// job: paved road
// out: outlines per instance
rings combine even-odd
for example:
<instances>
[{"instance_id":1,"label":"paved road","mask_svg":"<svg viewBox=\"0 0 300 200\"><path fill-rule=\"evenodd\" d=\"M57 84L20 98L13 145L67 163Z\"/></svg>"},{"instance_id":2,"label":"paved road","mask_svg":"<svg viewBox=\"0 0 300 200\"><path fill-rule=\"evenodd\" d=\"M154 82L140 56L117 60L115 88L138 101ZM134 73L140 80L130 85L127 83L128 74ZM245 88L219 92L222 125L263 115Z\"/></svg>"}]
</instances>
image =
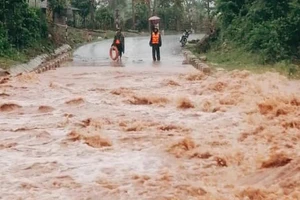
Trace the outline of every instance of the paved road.
<instances>
[{"instance_id":1,"label":"paved road","mask_svg":"<svg viewBox=\"0 0 300 200\"><path fill-rule=\"evenodd\" d=\"M93 43L81 47L76 51L74 53L74 61L71 66L105 66L103 67L112 66L120 66L133 67L137 66L142 67L154 66L158 63L152 63L152 51L149 45L149 37L130 37L125 39L125 43L126 45L125 49L125 53L121 64L112 61L109 57L109 49L111 45L112 41L111 39ZM159 65L166 67L180 67L183 60L181 53L181 49L179 41L180 35L167 35L162 37L163 44L161 48L161 61ZM189 39L198 39L204 35L191 35Z\"/></svg>"}]
</instances>

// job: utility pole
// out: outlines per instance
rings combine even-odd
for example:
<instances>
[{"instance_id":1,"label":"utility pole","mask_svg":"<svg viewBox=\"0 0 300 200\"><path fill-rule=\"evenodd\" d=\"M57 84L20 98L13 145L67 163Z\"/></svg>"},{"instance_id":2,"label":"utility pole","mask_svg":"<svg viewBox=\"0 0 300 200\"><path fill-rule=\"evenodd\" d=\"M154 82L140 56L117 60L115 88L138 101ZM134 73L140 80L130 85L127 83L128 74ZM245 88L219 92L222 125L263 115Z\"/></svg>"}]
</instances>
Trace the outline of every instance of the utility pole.
<instances>
[{"instance_id":1,"label":"utility pole","mask_svg":"<svg viewBox=\"0 0 300 200\"><path fill-rule=\"evenodd\" d=\"M95 29L95 21L94 17L95 7L95 0L90 0L90 5L91 17L92 25L92 29Z\"/></svg>"}]
</instances>

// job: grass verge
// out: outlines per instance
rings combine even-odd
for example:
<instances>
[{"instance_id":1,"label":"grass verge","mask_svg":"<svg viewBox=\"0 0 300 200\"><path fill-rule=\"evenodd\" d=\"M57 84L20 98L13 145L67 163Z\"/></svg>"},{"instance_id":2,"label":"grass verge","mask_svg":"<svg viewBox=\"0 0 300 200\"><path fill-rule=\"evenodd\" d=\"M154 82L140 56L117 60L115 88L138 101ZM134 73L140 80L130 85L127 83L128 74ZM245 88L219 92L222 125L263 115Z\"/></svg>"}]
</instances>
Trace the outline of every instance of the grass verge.
<instances>
[{"instance_id":1,"label":"grass verge","mask_svg":"<svg viewBox=\"0 0 300 200\"><path fill-rule=\"evenodd\" d=\"M277 72L288 77L292 79L300 79L300 68L296 63L292 63L288 61L282 61L277 63L271 64L262 64L262 59L260 55L247 52L241 48L236 48L228 46L224 46L220 47L213 46L208 52L204 53L198 53L197 46L194 44L189 44L185 47L192 52L198 57L203 57L204 55L207 59L207 64L214 68L222 68L227 71L238 70L247 70L259 74L267 72Z\"/></svg>"},{"instance_id":2,"label":"grass verge","mask_svg":"<svg viewBox=\"0 0 300 200\"><path fill-rule=\"evenodd\" d=\"M9 67L22 63L28 62L30 59L37 55L41 55L41 54L53 52L54 48L55 50L55 45L49 41L45 40L42 40L33 44L28 48L20 50L12 49L9 50L9 52L7 52L7 55L0 57L0 68L4 69L5 70L9 69Z\"/></svg>"}]
</instances>

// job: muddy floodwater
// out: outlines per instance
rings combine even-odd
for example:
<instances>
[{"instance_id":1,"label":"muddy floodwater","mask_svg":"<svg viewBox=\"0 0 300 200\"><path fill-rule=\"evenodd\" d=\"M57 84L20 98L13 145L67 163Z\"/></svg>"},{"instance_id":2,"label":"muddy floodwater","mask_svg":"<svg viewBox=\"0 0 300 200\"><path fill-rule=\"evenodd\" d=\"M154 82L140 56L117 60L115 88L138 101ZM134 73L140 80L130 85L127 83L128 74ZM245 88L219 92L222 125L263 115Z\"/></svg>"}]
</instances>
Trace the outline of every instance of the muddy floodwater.
<instances>
[{"instance_id":1,"label":"muddy floodwater","mask_svg":"<svg viewBox=\"0 0 300 200\"><path fill-rule=\"evenodd\" d=\"M74 55L74 61L61 68L40 74L25 74L0 82L0 199L15 200L27 199L117 200L300 200L300 82L290 80L275 73L268 73L257 75L245 71L217 72L211 75L204 75L189 65L181 65L183 58L178 48L177 36L165 39L170 41L163 51L161 63L152 63L150 46L136 50L130 44L134 39L128 39L129 51L121 64L113 64L107 59L108 53L104 50L110 41L96 43L81 47ZM148 37L137 41L148 41ZM142 52L139 57L136 51Z\"/></svg>"}]
</instances>

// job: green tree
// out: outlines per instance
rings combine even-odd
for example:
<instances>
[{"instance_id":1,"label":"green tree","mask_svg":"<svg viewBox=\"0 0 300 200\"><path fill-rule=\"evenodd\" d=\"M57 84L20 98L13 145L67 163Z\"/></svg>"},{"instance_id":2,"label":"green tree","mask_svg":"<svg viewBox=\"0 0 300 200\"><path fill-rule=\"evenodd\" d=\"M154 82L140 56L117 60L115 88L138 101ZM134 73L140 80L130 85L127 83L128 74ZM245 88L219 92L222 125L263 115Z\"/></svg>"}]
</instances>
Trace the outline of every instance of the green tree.
<instances>
[{"instance_id":1,"label":"green tree","mask_svg":"<svg viewBox=\"0 0 300 200\"><path fill-rule=\"evenodd\" d=\"M3 20L2 27L5 31L2 31L2 38L4 35L13 46L19 48L25 47L33 43L33 42L42 38L42 36L45 36L47 31L45 26L45 22L41 20L41 14L38 10L28 7L28 5L25 1L21 0L17 0L13 1L2 1L0 5L3 9L0 15L1 21ZM41 32L41 30L42 29L45 31Z\"/></svg>"},{"instance_id":2,"label":"green tree","mask_svg":"<svg viewBox=\"0 0 300 200\"><path fill-rule=\"evenodd\" d=\"M49 8L50 6L51 10L59 14L66 8L67 4L67 0L48 0Z\"/></svg>"},{"instance_id":3,"label":"green tree","mask_svg":"<svg viewBox=\"0 0 300 200\"><path fill-rule=\"evenodd\" d=\"M300 41L300 4L299 0L283 0L279 1L275 0L217 0L217 9L220 14L218 21L220 24L221 35L221 40L228 40L237 45L242 47L251 52L261 55L263 62L275 62L281 60L290 59L300 57L299 53Z\"/></svg>"},{"instance_id":4,"label":"green tree","mask_svg":"<svg viewBox=\"0 0 300 200\"><path fill-rule=\"evenodd\" d=\"M2 22L0 22L0 56L4 56L6 50L7 51L9 48L10 50L10 45L8 39L7 34L4 28L4 26Z\"/></svg>"},{"instance_id":5,"label":"green tree","mask_svg":"<svg viewBox=\"0 0 300 200\"><path fill-rule=\"evenodd\" d=\"M48 3L50 8L52 12L52 20L54 23L55 15L56 14L58 14L60 17L63 13L63 12L67 5L67 0L48 0Z\"/></svg>"},{"instance_id":6,"label":"green tree","mask_svg":"<svg viewBox=\"0 0 300 200\"><path fill-rule=\"evenodd\" d=\"M113 12L107 7L102 7L99 9L97 9L95 14L96 22L97 26L101 29L105 29L104 30L108 29L112 29L113 27L114 21Z\"/></svg>"},{"instance_id":7,"label":"green tree","mask_svg":"<svg viewBox=\"0 0 300 200\"><path fill-rule=\"evenodd\" d=\"M184 1L182 0L168 0L170 1L159 0L157 4L157 14L162 18L162 22L166 30L167 29L173 29L178 30L182 29L180 27L182 23L183 23L185 18L187 18L187 13L184 7Z\"/></svg>"},{"instance_id":8,"label":"green tree","mask_svg":"<svg viewBox=\"0 0 300 200\"><path fill-rule=\"evenodd\" d=\"M80 17L83 19L83 24L85 28L86 26L86 19L90 12L90 0L72 0L71 3L71 5L79 9L80 9L79 12Z\"/></svg>"},{"instance_id":9,"label":"green tree","mask_svg":"<svg viewBox=\"0 0 300 200\"><path fill-rule=\"evenodd\" d=\"M137 26L136 28L139 30L143 30L148 29L148 19L149 13L148 15L149 11L148 6L146 3L137 3L135 6L135 10L136 10L135 14L136 18Z\"/></svg>"},{"instance_id":10,"label":"green tree","mask_svg":"<svg viewBox=\"0 0 300 200\"><path fill-rule=\"evenodd\" d=\"M110 8L112 10L125 8L127 5L127 1L125 0L109 0L108 3L108 8Z\"/></svg>"}]
</instances>

